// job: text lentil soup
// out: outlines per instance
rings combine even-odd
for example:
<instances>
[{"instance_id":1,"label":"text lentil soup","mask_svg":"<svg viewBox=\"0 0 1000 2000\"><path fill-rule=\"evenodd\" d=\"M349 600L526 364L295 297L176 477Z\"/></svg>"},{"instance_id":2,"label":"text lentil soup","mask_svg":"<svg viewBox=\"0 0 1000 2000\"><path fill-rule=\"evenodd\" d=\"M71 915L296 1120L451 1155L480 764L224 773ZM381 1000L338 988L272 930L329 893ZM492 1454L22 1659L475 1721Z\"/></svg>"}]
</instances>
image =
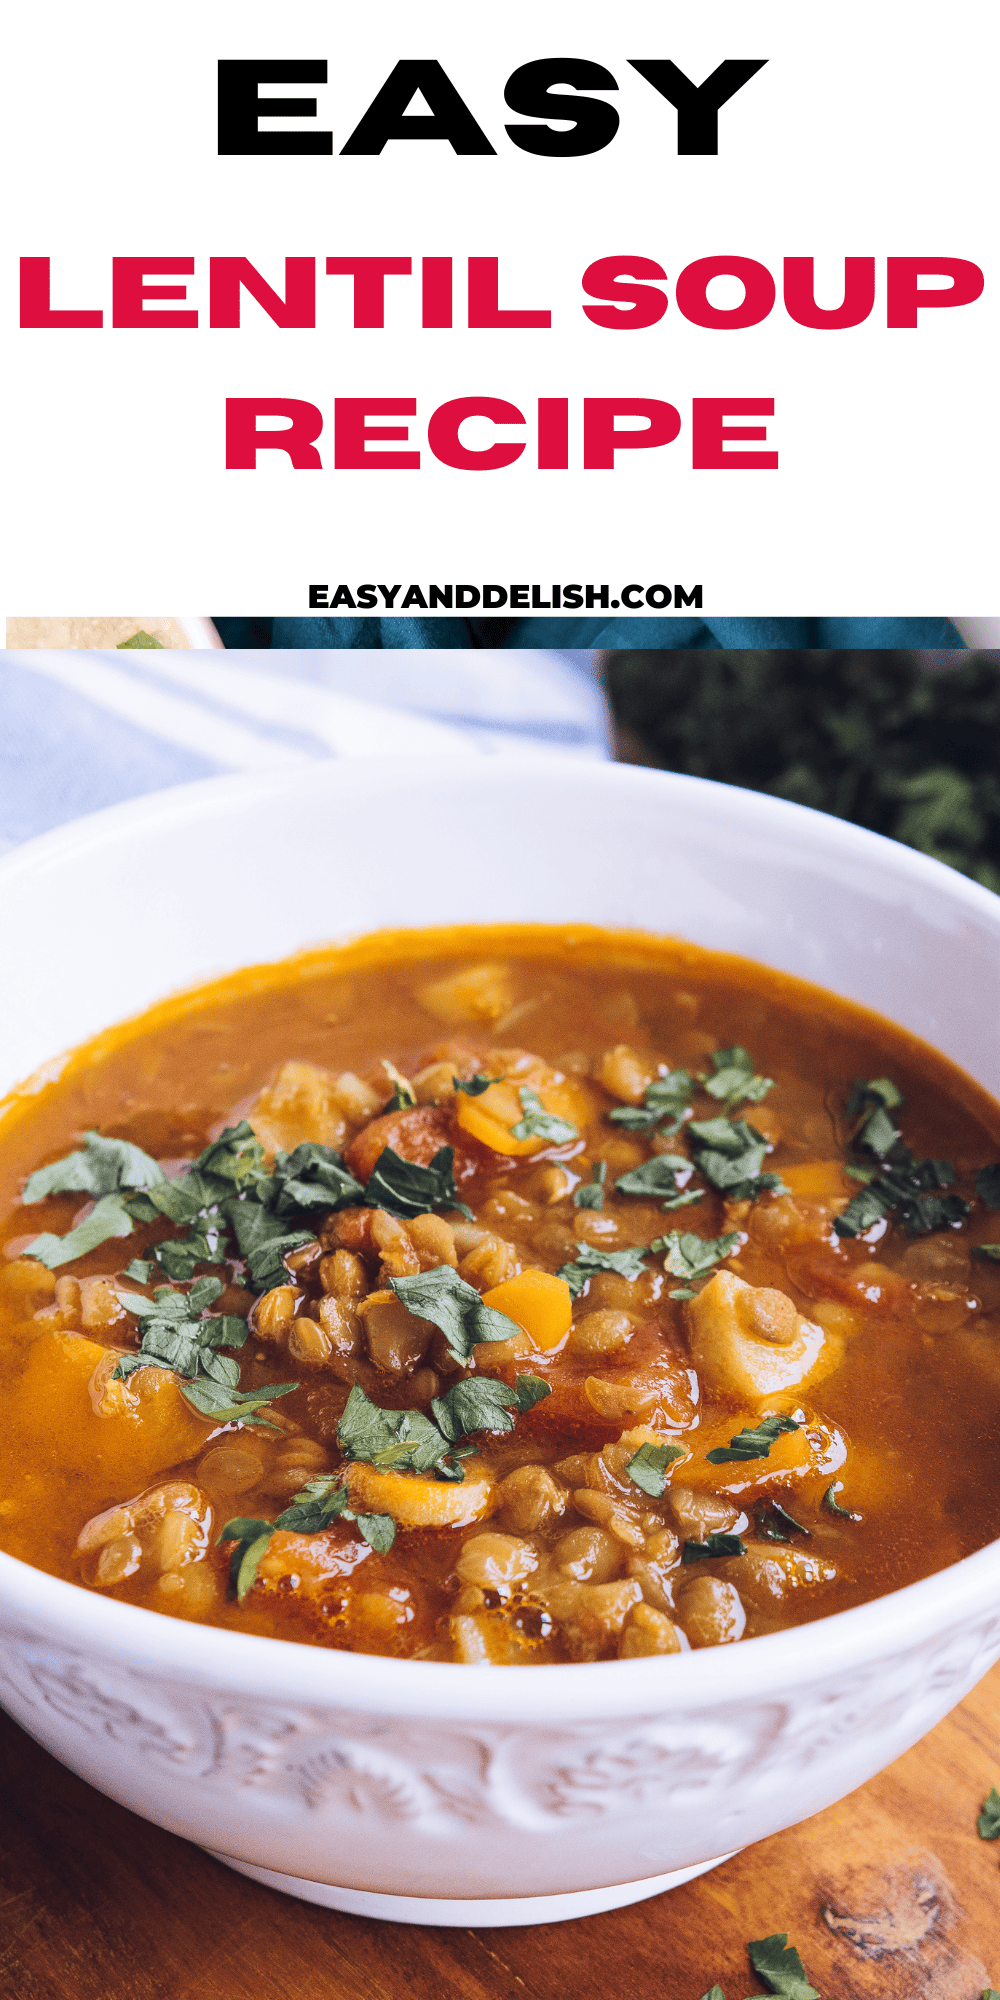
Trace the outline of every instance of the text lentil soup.
<instances>
[{"instance_id":1,"label":"text lentil soup","mask_svg":"<svg viewBox=\"0 0 1000 2000\"><path fill-rule=\"evenodd\" d=\"M825 1615L932 1573L1000 1535L1000 1108L946 1060L881 1018L785 975L673 940L539 927L387 934L247 972L171 1001L71 1055L54 1082L15 1094L0 1127L5 1263L0 1283L4 1432L0 1548L83 1587L186 1619L361 1652L502 1665L656 1655L739 1640Z\"/></svg>"}]
</instances>

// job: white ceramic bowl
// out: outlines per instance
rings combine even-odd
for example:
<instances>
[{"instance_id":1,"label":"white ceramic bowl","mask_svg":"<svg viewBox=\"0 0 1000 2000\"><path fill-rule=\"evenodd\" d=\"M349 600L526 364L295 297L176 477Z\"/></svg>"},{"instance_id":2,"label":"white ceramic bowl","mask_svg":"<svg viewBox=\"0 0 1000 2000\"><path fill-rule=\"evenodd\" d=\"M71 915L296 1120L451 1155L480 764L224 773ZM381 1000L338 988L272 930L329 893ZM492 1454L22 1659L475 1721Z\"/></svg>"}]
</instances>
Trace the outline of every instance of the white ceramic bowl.
<instances>
[{"instance_id":1,"label":"white ceramic bowl","mask_svg":"<svg viewBox=\"0 0 1000 2000\"><path fill-rule=\"evenodd\" d=\"M605 1908L650 1894L839 1799L897 1757L957 1703L1000 1655L1000 1543L896 1594L794 1630L666 1660L500 1669L355 1656L189 1625L108 1600L0 1556L0 1687L10 1712L59 1758L112 1797L265 1880L336 1907L430 1922L525 1922ZM0 863L0 930L10 946L1 975L4 1085L165 992L249 962L380 926L477 920L585 921L673 932L801 974L896 1018L1000 1094L1000 900L937 864L850 826L755 794L639 769L471 759L335 765L207 782L118 807L31 843ZM157 896L156 924L129 918Z\"/></svg>"}]
</instances>

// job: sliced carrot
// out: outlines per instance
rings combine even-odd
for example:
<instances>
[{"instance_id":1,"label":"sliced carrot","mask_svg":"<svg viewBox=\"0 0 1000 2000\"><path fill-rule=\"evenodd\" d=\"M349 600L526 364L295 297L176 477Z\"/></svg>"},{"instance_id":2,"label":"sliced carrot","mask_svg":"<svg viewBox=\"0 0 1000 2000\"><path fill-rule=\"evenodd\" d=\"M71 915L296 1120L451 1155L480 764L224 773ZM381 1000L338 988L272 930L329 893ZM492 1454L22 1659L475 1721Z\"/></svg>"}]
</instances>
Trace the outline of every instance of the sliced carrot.
<instances>
[{"instance_id":1,"label":"sliced carrot","mask_svg":"<svg viewBox=\"0 0 1000 2000\"><path fill-rule=\"evenodd\" d=\"M528 1268L484 1294L484 1303L509 1317L528 1334L540 1349L555 1348L568 1332L572 1318L572 1298L566 1281L541 1269Z\"/></svg>"}]
</instances>

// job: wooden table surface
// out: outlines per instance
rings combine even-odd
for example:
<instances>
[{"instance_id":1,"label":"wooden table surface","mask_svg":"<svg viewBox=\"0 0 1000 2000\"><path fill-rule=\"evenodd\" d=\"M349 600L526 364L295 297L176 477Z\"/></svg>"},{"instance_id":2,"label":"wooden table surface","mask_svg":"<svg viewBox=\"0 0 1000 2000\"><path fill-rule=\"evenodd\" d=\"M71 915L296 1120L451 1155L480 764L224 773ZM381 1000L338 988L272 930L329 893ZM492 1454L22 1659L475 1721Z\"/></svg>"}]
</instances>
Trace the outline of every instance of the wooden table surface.
<instances>
[{"instance_id":1,"label":"wooden table surface","mask_svg":"<svg viewBox=\"0 0 1000 2000\"><path fill-rule=\"evenodd\" d=\"M316 1908L251 1883L177 1837L144 1823L71 1775L0 1714L0 1997L11 2000L372 2000L372 1996L427 2000L697 2000L717 1981L732 2000L761 1989L746 1956L747 1941L787 1930L823 2000L980 2000L983 1989L1000 1982L1000 1844L980 1841L975 1822L983 1797L1000 1778L1000 1666L959 1709L913 1750L851 1798L666 1896L592 1918L526 1929L460 1930L380 1924Z\"/></svg>"}]
</instances>

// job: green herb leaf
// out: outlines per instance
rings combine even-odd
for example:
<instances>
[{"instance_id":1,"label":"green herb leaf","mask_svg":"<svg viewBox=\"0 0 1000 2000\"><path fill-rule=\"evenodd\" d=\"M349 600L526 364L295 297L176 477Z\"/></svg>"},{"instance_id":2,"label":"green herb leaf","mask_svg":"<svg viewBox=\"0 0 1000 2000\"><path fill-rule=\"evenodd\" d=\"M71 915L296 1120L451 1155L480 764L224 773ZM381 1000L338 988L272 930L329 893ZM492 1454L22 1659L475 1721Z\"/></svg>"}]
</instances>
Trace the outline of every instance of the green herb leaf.
<instances>
[{"instance_id":1,"label":"green herb leaf","mask_svg":"<svg viewBox=\"0 0 1000 2000\"><path fill-rule=\"evenodd\" d=\"M725 1994L722 1988L717 1984L712 1986L706 1994L701 1996L701 2000L726 2000Z\"/></svg>"},{"instance_id":2,"label":"green herb leaf","mask_svg":"<svg viewBox=\"0 0 1000 2000\"><path fill-rule=\"evenodd\" d=\"M983 1840L992 1841L1000 1839L1000 1793L994 1785L984 1801L977 1822L978 1833Z\"/></svg>"},{"instance_id":3,"label":"green herb leaf","mask_svg":"<svg viewBox=\"0 0 1000 2000\"><path fill-rule=\"evenodd\" d=\"M570 1122L546 1111L537 1093L528 1086L520 1086L518 1094L524 1116L512 1129L512 1137L522 1141L537 1137L556 1145L565 1144L579 1137L578 1129Z\"/></svg>"},{"instance_id":4,"label":"green herb leaf","mask_svg":"<svg viewBox=\"0 0 1000 2000\"><path fill-rule=\"evenodd\" d=\"M443 1459L449 1456L454 1440L450 1439L423 1413L413 1410L383 1410L371 1402L359 1385L354 1384L338 1428L338 1441L346 1457L397 1470L428 1471L437 1469Z\"/></svg>"},{"instance_id":5,"label":"green herb leaf","mask_svg":"<svg viewBox=\"0 0 1000 2000\"><path fill-rule=\"evenodd\" d=\"M976 1172L975 1179L976 1192L989 1210L1000 1210L1000 1162L985 1166Z\"/></svg>"},{"instance_id":6,"label":"green herb leaf","mask_svg":"<svg viewBox=\"0 0 1000 2000\"><path fill-rule=\"evenodd\" d=\"M686 1540L683 1545L682 1554L682 1563L687 1564L701 1560L745 1555L746 1547L738 1534L712 1532L701 1542Z\"/></svg>"},{"instance_id":7,"label":"green herb leaf","mask_svg":"<svg viewBox=\"0 0 1000 2000\"><path fill-rule=\"evenodd\" d=\"M386 1147L377 1160L363 1194L363 1204L380 1208L402 1217L411 1217L440 1207L457 1209L472 1220L472 1211L458 1199L453 1176L454 1148L447 1146L440 1149L426 1167L405 1160L390 1147Z\"/></svg>"},{"instance_id":8,"label":"green herb leaf","mask_svg":"<svg viewBox=\"0 0 1000 2000\"><path fill-rule=\"evenodd\" d=\"M244 1119L233 1127L226 1127L217 1140L210 1143L194 1163L191 1171L209 1179L219 1180L240 1191L268 1179L264 1169L264 1148L250 1124Z\"/></svg>"},{"instance_id":9,"label":"green herb leaf","mask_svg":"<svg viewBox=\"0 0 1000 2000\"><path fill-rule=\"evenodd\" d=\"M834 1220L834 1229L839 1236L857 1237L878 1222L895 1213L906 1233L914 1237L948 1227L964 1218L971 1210L971 1203L956 1195L940 1195L935 1191L950 1187L954 1180L954 1168L948 1160L918 1159L898 1137L876 1176Z\"/></svg>"},{"instance_id":10,"label":"green herb leaf","mask_svg":"<svg viewBox=\"0 0 1000 2000\"><path fill-rule=\"evenodd\" d=\"M238 1422L251 1428L280 1429L261 1414L270 1402L296 1390L300 1385L296 1382L265 1386L245 1392L229 1388L205 1375L180 1383L181 1393L195 1410L217 1423Z\"/></svg>"},{"instance_id":11,"label":"green herb leaf","mask_svg":"<svg viewBox=\"0 0 1000 2000\"><path fill-rule=\"evenodd\" d=\"M772 1445L782 1433L798 1431L802 1424L786 1415L770 1414L763 1417L756 1428L745 1428L731 1440L728 1448L717 1448L705 1455L708 1463L717 1464L768 1458Z\"/></svg>"},{"instance_id":12,"label":"green herb leaf","mask_svg":"<svg viewBox=\"0 0 1000 2000\"><path fill-rule=\"evenodd\" d=\"M665 1492L667 1466L686 1455L684 1448L673 1444L656 1445L645 1441L626 1465L627 1476L644 1492L652 1498L661 1498Z\"/></svg>"},{"instance_id":13,"label":"green herb leaf","mask_svg":"<svg viewBox=\"0 0 1000 2000\"><path fill-rule=\"evenodd\" d=\"M230 1556L230 1582L241 1605L255 1582L260 1561L268 1546L274 1530L271 1522L260 1518L236 1517L227 1522L217 1539L217 1545L232 1540L235 1544Z\"/></svg>"},{"instance_id":14,"label":"green herb leaf","mask_svg":"<svg viewBox=\"0 0 1000 2000\"><path fill-rule=\"evenodd\" d=\"M492 1078L480 1071L475 1074L471 1079L465 1081L453 1076L452 1081L456 1092L475 1097L482 1095L492 1084L504 1080L500 1078Z\"/></svg>"},{"instance_id":15,"label":"green herb leaf","mask_svg":"<svg viewBox=\"0 0 1000 2000\"><path fill-rule=\"evenodd\" d=\"M780 1933L749 1943L747 1948L754 1970L767 1984L771 1992L780 1996L780 2000L821 2000L819 1993L808 1981L798 1951L788 1946L788 1933Z\"/></svg>"},{"instance_id":16,"label":"green herb leaf","mask_svg":"<svg viewBox=\"0 0 1000 2000\"><path fill-rule=\"evenodd\" d=\"M393 1545L396 1532L396 1523L390 1514L363 1513L352 1516L362 1537L377 1553L387 1553Z\"/></svg>"},{"instance_id":17,"label":"green herb leaf","mask_svg":"<svg viewBox=\"0 0 1000 2000\"><path fill-rule=\"evenodd\" d=\"M822 1497L822 1504L829 1511L837 1517L858 1522L862 1517L839 1505L835 1497L837 1492L843 1489L843 1483L838 1481L831 1484L825 1491Z\"/></svg>"},{"instance_id":18,"label":"green herb leaf","mask_svg":"<svg viewBox=\"0 0 1000 2000\"><path fill-rule=\"evenodd\" d=\"M728 1232L715 1239L706 1239L694 1233L673 1231L654 1240L649 1247L649 1254L663 1252L665 1272L690 1282L705 1275L725 1258L731 1256L740 1247L740 1232ZM673 1298L695 1296L694 1291L688 1290L670 1293Z\"/></svg>"},{"instance_id":19,"label":"green herb leaf","mask_svg":"<svg viewBox=\"0 0 1000 2000\"><path fill-rule=\"evenodd\" d=\"M777 1499L771 1498L760 1507L757 1514L757 1528L760 1538L765 1541L787 1543L794 1532L809 1537L811 1531L798 1522Z\"/></svg>"},{"instance_id":20,"label":"green herb leaf","mask_svg":"<svg viewBox=\"0 0 1000 2000\"><path fill-rule=\"evenodd\" d=\"M679 1069L658 1078L644 1090L644 1107L620 1106L608 1113L609 1120L629 1130L648 1131L670 1120L666 1127L667 1135L671 1136L679 1130L694 1093L694 1081L690 1073Z\"/></svg>"},{"instance_id":21,"label":"green herb leaf","mask_svg":"<svg viewBox=\"0 0 1000 2000\"><path fill-rule=\"evenodd\" d=\"M496 1342L509 1339L520 1330L513 1320L493 1308L487 1307L474 1287L461 1279L451 1267L443 1265L409 1277L389 1278L390 1287L413 1315L430 1321L441 1329L453 1358L463 1363L469 1360L474 1346L480 1342Z\"/></svg>"},{"instance_id":22,"label":"green herb leaf","mask_svg":"<svg viewBox=\"0 0 1000 2000\"><path fill-rule=\"evenodd\" d=\"M392 1094L383 1108L384 1112L415 1108L417 1104L416 1092L408 1079L387 1059L383 1058L381 1064L393 1086Z\"/></svg>"},{"instance_id":23,"label":"green herb leaf","mask_svg":"<svg viewBox=\"0 0 1000 2000\"><path fill-rule=\"evenodd\" d=\"M556 1274L568 1284L572 1298L577 1298L596 1271L611 1270L631 1281L639 1277L646 1268L642 1261L647 1253L646 1248L638 1247L615 1252L606 1252L585 1244L578 1247L576 1262L563 1265Z\"/></svg>"},{"instance_id":24,"label":"green herb leaf","mask_svg":"<svg viewBox=\"0 0 1000 2000\"><path fill-rule=\"evenodd\" d=\"M108 1240L125 1237L132 1233L133 1223L119 1194L109 1194L99 1198L87 1219L75 1226L63 1237L50 1233L41 1234L26 1248L23 1254L41 1261L50 1270L84 1256Z\"/></svg>"},{"instance_id":25,"label":"green herb leaf","mask_svg":"<svg viewBox=\"0 0 1000 2000\"><path fill-rule=\"evenodd\" d=\"M313 1232L306 1229L277 1234L250 1250L247 1256L247 1278L251 1289L258 1294L263 1294L277 1285L289 1282L283 1259L292 1251L315 1240Z\"/></svg>"},{"instance_id":26,"label":"green herb leaf","mask_svg":"<svg viewBox=\"0 0 1000 2000\"><path fill-rule=\"evenodd\" d=\"M988 1261L1000 1263L1000 1244L980 1244L972 1246L972 1255Z\"/></svg>"},{"instance_id":27,"label":"green herb leaf","mask_svg":"<svg viewBox=\"0 0 1000 2000\"><path fill-rule=\"evenodd\" d=\"M767 1149L767 1142L755 1128L744 1121L733 1121L720 1117L705 1121L693 1121L686 1127L686 1135L693 1149L697 1167L714 1188L732 1200L756 1199L763 1192L789 1193L778 1174L760 1172Z\"/></svg>"},{"instance_id":28,"label":"green herb leaf","mask_svg":"<svg viewBox=\"0 0 1000 2000\"><path fill-rule=\"evenodd\" d=\"M773 1086L773 1080L755 1073L754 1061L745 1048L735 1046L728 1049L714 1051L710 1057L715 1073L712 1077L700 1079L707 1093L717 1099L725 1101L730 1110L743 1101L759 1102Z\"/></svg>"},{"instance_id":29,"label":"green herb leaf","mask_svg":"<svg viewBox=\"0 0 1000 2000\"><path fill-rule=\"evenodd\" d=\"M665 1208L676 1206L677 1192L694 1171L691 1161L680 1155L658 1154L616 1179L615 1186L621 1193L649 1198L670 1197L663 1204ZM684 1194L685 1201L701 1198L700 1194Z\"/></svg>"},{"instance_id":30,"label":"green herb leaf","mask_svg":"<svg viewBox=\"0 0 1000 2000\"><path fill-rule=\"evenodd\" d=\"M95 1131L87 1131L83 1148L34 1172L26 1182L21 1199L29 1205L60 1192L81 1192L95 1197L125 1189L142 1189L167 1180L160 1165L140 1148L126 1141L105 1138Z\"/></svg>"},{"instance_id":31,"label":"green herb leaf","mask_svg":"<svg viewBox=\"0 0 1000 2000\"><path fill-rule=\"evenodd\" d=\"M144 1284L148 1283L152 1266L151 1262L135 1258L126 1267L123 1275L136 1282Z\"/></svg>"},{"instance_id":32,"label":"green herb leaf","mask_svg":"<svg viewBox=\"0 0 1000 2000\"><path fill-rule=\"evenodd\" d=\"M162 649L162 642L141 629L130 638L121 642L117 642L117 649Z\"/></svg>"},{"instance_id":33,"label":"green herb leaf","mask_svg":"<svg viewBox=\"0 0 1000 2000\"><path fill-rule=\"evenodd\" d=\"M444 1395L432 1400L430 1409L444 1437L454 1444L467 1435L483 1431L504 1433L513 1430L515 1421L512 1411L532 1406L530 1402L520 1403L519 1389L489 1377L473 1376L457 1384ZM537 1384L540 1378L520 1377L518 1383ZM547 1384L540 1384L540 1395L552 1393Z\"/></svg>"},{"instance_id":34,"label":"green herb leaf","mask_svg":"<svg viewBox=\"0 0 1000 2000\"><path fill-rule=\"evenodd\" d=\"M290 1154L279 1152L275 1159L273 1175L265 1196L266 1207L278 1216L289 1216L303 1209L335 1210L364 1199L364 1190L334 1149L312 1142L303 1142Z\"/></svg>"},{"instance_id":35,"label":"green herb leaf","mask_svg":"<svg viewBox=\"0 0 1000 2000\"><path fill-rule=\"evenodd\" d=\"M594 1167L594 1181L579 1185L573 1193L573 1204L579 1208L587 1208L599 1211L603 1208L607 1162L603 1159Z\"/></svg>"}]
</instances>

